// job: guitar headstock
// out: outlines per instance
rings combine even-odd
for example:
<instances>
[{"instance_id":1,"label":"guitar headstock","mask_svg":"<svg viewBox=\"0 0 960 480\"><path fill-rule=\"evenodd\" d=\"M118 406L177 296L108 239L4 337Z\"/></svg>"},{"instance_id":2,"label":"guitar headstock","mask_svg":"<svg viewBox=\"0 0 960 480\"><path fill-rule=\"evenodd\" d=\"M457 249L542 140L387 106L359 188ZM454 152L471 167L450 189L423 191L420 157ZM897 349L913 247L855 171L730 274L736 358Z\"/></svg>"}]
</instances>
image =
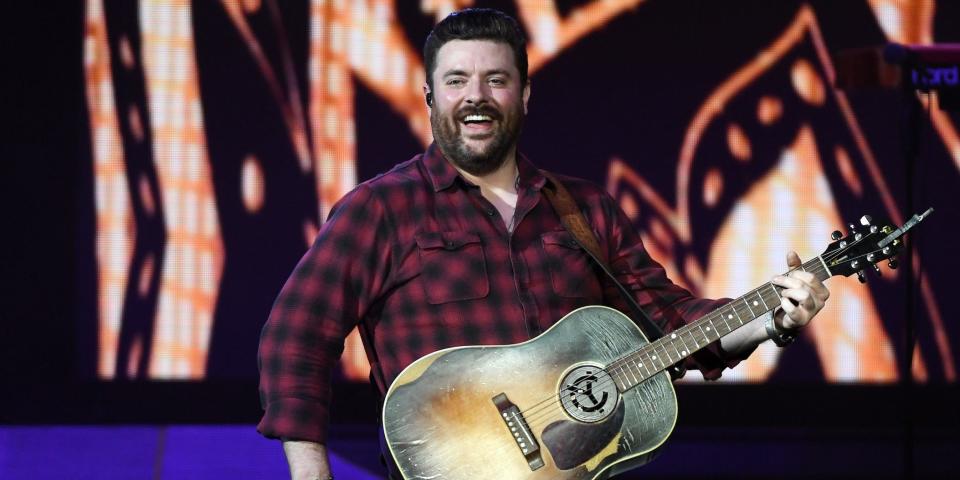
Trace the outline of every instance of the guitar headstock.
<instances>
[{"instance_id":1,"label":"guitar headstock","mask_svg":"<svg viewBox=\"0 0 960 480\"><path fill-rule=\"evenodd\" d=\"M821 257L832 275L849 276L856 273L861 282L865 281L864 270L871 266L880 275L879 262L887 260L890 268L894 270L897 266L896 256L903 247L903 234L933 212L931 208L922 214L915 215L903 226L898 228L883 222L874 222L868 214L860 218L860 226L853 224L849 225L850 230L847 236L836 230L831 236L834 241L828 245Z\"/></svg>"}]
</instances>

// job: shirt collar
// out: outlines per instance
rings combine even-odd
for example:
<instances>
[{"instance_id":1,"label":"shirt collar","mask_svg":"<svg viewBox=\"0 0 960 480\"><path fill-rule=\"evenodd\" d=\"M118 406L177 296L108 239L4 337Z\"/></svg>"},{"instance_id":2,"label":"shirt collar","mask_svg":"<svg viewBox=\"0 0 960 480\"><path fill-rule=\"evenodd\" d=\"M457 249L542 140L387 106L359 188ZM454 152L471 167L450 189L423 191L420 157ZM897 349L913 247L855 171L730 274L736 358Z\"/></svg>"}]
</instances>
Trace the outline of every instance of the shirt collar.
<instances>
[{"instance_id":1,"label":"shirt collar","mask_svg":"<svg viewBox=\"0 0 960 480\"><path fill-rule=\"evenodd\" d=\"M433 142L424 154L423 160L435 193L448 188L459 178L463 181L465 185L470 185L444 156L437 145ZM519 186L524 187L531 187L538 191L544 186L546 179L532 162L524 155L518 152L517 159L519 178Z\"/></svg>"}]
</instances>

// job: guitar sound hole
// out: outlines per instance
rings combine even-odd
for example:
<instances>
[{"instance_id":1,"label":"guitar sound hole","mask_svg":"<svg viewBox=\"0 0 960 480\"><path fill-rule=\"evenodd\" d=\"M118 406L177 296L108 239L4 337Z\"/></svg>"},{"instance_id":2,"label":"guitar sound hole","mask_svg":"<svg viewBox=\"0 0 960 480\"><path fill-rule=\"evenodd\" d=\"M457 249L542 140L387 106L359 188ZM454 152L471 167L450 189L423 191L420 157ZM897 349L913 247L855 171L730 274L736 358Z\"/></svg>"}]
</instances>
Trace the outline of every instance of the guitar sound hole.
<instances>
[{"instance_id":1,"label":"guitar sound hole","mask_svg":"<svg viewBox=\"0 0 960 480\"><path fill-rule=\"evenodd\" d=\"M592 365L581 365L568 372L561 383L561 390L560 395L562 406L567 414L573 418L582 422L591 423L600 421L608 417L619 399L619 393L611 377L604 371Z\"/></svg>"}]
</instances>

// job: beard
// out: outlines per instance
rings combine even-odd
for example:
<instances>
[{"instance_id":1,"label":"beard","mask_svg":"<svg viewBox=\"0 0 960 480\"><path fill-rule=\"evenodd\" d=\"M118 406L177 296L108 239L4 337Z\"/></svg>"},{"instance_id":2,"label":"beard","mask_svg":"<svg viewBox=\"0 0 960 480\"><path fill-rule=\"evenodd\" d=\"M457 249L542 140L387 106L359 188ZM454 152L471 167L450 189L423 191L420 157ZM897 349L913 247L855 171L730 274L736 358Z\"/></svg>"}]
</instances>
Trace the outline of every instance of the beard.
<instances>
[{"instance_id":1,"label":"beard","mask_svg":"<svg viewBox=\"0 0 960 480\"><path fill-rule=\"evenodd\" d=\"M434 139L444 156L458 168L472 175L479 176L489 174L503 165L511 148L515 147L521 131L525 117L522 106L519 102L508 111L504 113L490 104L465 107L453 113L445 115L436 108L432 109L430 117ZM496 127L490 134L492 138L477 151L466 144L461 131L461 120L472 113L491 116Z\"/></svg>"}]
</instances>

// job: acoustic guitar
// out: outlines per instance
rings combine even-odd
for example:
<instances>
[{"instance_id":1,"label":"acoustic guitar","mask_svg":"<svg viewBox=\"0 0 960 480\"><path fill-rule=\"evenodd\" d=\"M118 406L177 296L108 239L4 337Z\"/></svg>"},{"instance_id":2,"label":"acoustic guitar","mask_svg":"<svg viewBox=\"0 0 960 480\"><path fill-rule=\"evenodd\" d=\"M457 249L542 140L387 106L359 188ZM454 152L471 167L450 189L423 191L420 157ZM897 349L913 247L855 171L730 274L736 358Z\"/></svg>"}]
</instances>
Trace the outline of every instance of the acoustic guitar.
<instances>
[{"instance_id":1,"label":"acoustic guitar","mask_svg":"<svg viewBox=\"0 0 960 480\"><path fill-rule=\"evenodd\" d=\"M678 407L668 368L780 304L780 287L767 283L653 342L649 342L633 321L618 311L602 306L585 306L570 313L537 338L515 345L455 347L434 352L409 365L393 382L384 399L383 424L386 443L401 474L408 479L601 479L631 469L650 461L674 429ZM932 212L932 208L921 215L914 215L903 227L877 226L867 217L845 237L837 231L825 252L799 266L823 281L834 275L858 275L863 282L863 269L886 259L892 269L905 232Z\"/></svg>"}]
</instances>

